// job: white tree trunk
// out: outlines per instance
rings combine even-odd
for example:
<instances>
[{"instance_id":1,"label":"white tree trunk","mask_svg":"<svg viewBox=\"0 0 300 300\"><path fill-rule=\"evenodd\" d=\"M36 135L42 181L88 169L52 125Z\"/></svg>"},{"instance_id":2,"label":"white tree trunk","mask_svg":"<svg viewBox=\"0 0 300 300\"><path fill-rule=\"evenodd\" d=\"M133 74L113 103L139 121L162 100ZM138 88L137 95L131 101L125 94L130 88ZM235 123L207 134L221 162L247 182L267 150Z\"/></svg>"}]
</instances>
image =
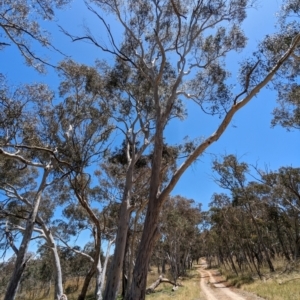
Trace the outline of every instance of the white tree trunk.
<instances>
[{"instance_id":1,"label":"white tree trunk","mask_svg":"<svg viewBox=\"0 0 300 300\"><path fill-rule=\"evenodd\" d=\"M102 295L104 290L105 284L105 278L109 256L111 246L115 241L115 239L109 241L106 252L105 260L102 269L102 265L99 256L99 261L97 267L96 281L95 296L96 300L101 300L103 299Z\"/></svg>"},{"instance_id":2,"label":"white tree trunk","mask_svg":"<svg viewBox=\"0 0 300 300\"><path fill-rule=\"evenodd\" d=\"M38 190L36 194L34 200L33 198L32 210L28 219L26 223L26 227L24 232L22 241L20 247L18 251L16 262L14 268L13 274L12 275L5 295L4 300L14 300L15 298L18 287L24 270L26 266L27 260L26 255L28 248L32 235L34 228L35 222L39 207L43 191L46 187L46 180L50 170L49 168L45 168L41 182Z\"/></svg>"},{"instance_id":3,"label":"white tree trunk","mask_svg":"<svg viewBox=\"0 0 300 300\"><path fill-rule=\"evenodd\" d=\"M95 299L97 300L101 300L103 299L102 295L102 291L101 288L103 284L102 280L103 276L102 278L103 271L100 256L99 257L96 272L96 280L95 295Z\"/></svg>"}]
</instances>

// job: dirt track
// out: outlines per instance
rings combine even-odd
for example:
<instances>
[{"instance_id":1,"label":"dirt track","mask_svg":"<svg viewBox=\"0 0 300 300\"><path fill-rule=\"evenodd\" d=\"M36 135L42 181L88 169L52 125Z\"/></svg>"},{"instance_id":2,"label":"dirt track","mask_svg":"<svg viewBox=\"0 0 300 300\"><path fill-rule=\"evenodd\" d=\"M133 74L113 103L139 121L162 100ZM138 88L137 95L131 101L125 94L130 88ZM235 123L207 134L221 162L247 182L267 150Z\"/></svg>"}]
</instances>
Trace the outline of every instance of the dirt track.
<instances>
[{"instance_id":1,"label":"dirt track","mask_svg":"<svg viewBox=\"0 0 300 300\"><path fill-rule=\"evenodd\" d=\"M262 300L264 299L253 294L231 287L227 287L224 279L222 278L217 270L206 270L207 265L206 265L205 261L201 261L198 271L201 276L200 282L201 292L201 300L258 300Z\"/></svg>"}]
</instances>

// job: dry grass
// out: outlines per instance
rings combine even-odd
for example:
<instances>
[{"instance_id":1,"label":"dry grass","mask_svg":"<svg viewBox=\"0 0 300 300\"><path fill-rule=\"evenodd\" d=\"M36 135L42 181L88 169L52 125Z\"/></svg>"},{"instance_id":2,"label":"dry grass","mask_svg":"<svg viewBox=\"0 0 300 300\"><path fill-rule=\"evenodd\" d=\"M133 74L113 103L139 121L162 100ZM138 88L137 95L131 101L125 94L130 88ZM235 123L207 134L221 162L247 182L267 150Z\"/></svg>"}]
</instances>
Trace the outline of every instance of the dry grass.
<instances>
[{"instance_id":1,"label":"dry grass","mask_svg":"<svg viewBox=\"0 0 300 300\"><path fill-rule=\"evenodd\" d=\"M266 281L257 280L253 283L242 287L243 289L256 294L266 299L275 300L293 300L300 299L300 280L295 280L287 282L283 284L279 284L279 280L274 279L270 279Z\"/></svg>"},{"instance_id":2,"label":"dry grass","mask_svg":"<svg viewBox=\"0 0 300 300\"><path fill-rule=\"evenodd\" d=\"M276 272L271 274L267 268L261 269L264 276L261 281L257 276L251 277L250 273L245 272L242 276L236 276L229 272L222 270L223 275L225 275L230 283L242 289L260 296L266 299L271 300L293 300L300 299L300 274L299 263L295 263L292 265L287 265L287 262L283 260L275 260L274 265Z\"/></svg>"},{"instance_id":3,"label":"dry grass","mask_svg":"<svg viewBox=\"0 0 300 300\"><path fill-rule=\"evenodd\" d=\"M151 294L146 296L147 300L153 299L158 300L172 299L181 300L187 300L185 299L193 300L199 299L200 293L200 277L199 273L195 270L190 270L188 275L184 277L180 280L181 286L174 292L172 292L172 285L163 283L156 288L155 292ZM158 273L152 273L148 275L148 285L154 282L158 277ZM167 275L167 278L171 279L171 277Z\"/></svg>"},{"instance_id":4,"label":"dry grass","mask_svg":"<svg viewBox=\"0 0 300 300\"><path fill-rule=\"evenodd\" d=\"M52 286L48 295L46 297L45 292L41 287L41 289L37 288L28 292L19 293L16 297L16 300L53 300L54 296L54 287ZM68 296L68 300L77 300L79 294L81 290L83 280L84 279L80 280L78 289L75 288L76 284L75 285L75 280L71 279L68 279L64 284L64 291L67 295ZM94 285L92 281L88 291L86 299L87 300L93 300L94 298ZM3 298L0 295L0 300L4 298L4 295Z\"/></svg>"},{"instance_id":5,"label":"dry grass","mask_svg":"<svg viewBox=\"0 0 300 300\"><path fill-rule=\"evenodd\" d=\"M154 293L146 296L147 300L155 299L156 300L174 299L179 300L194 300L199 299L200 295L200 277L199 273L195 270L190 270L187 276L181 278L180 282L182 285L176 291L172 292L172 285L167 283L162 283L156 288ZM30 293L25 293L19 294L16 298L16 300L53 300L54 288L52 287L48 296L44 296L44 290L38 290L37 288L33 296L33 291ZM83 279L80 281L78 290L75 291L75 281L71 279L64 283L64 292L69 291L67 292L68 300L77 300L83 281ZM159 275L157 272L152 272L148 274L147 282L147 286L151 285L154 282L158 279ZM92 282L89 289L88 295L85 300L94 300L94 283ZM167 274L165 277L171 280L172 278L170 274ZM2 299L2 295L1 294L0 299Z\"/></svg>"}]
</instances>

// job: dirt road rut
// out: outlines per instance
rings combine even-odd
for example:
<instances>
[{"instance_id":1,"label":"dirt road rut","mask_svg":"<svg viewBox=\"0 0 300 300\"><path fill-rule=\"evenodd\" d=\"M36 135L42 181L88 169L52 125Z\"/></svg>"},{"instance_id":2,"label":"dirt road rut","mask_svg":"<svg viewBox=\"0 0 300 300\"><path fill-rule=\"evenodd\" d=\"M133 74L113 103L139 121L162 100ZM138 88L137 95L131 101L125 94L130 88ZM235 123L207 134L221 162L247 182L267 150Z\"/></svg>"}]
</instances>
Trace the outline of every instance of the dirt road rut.
<instances>
[{"instance_id":1,"label":"dirt road rut","mask_svg":"<svg viewBox=\"0 0 300 300\"><path fill-rule=\"evenodd\" d=\"M201 265L199 266L198 271L201 276L200 282L201 292L201 300L264 300L264 299L253 294L234 288L226 286L223 278L222 278L217 270L207 270L206 268L207 266L205 261L201 261Z\"/></svg>"}]
</instances>

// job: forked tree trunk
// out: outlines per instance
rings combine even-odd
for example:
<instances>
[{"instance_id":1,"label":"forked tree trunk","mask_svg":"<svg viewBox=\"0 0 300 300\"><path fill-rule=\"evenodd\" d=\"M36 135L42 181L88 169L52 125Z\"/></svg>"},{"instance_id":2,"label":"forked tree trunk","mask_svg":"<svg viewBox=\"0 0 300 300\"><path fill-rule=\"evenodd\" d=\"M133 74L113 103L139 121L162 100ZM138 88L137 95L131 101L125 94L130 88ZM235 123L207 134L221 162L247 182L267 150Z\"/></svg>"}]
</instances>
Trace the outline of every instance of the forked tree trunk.
<instances>
[{"instance_id":1,"label":"forked tree trunk","mask_svg":"<svg viewBox=\"0 0 300 300\"><path fill-rule=\"evenodd\" d=\"M109 258L110 249L112 244L114 243L114 239L110 241L109 242L107 248L105 259L103 266L103 269L102 267L100 259L100 256L99 258L99 262L97 266L96 284L95 291L95 296L96 300L102 300L103 298L102 294L103 294L105 278L106 271Z\"/></svg>"}]
</instances>

